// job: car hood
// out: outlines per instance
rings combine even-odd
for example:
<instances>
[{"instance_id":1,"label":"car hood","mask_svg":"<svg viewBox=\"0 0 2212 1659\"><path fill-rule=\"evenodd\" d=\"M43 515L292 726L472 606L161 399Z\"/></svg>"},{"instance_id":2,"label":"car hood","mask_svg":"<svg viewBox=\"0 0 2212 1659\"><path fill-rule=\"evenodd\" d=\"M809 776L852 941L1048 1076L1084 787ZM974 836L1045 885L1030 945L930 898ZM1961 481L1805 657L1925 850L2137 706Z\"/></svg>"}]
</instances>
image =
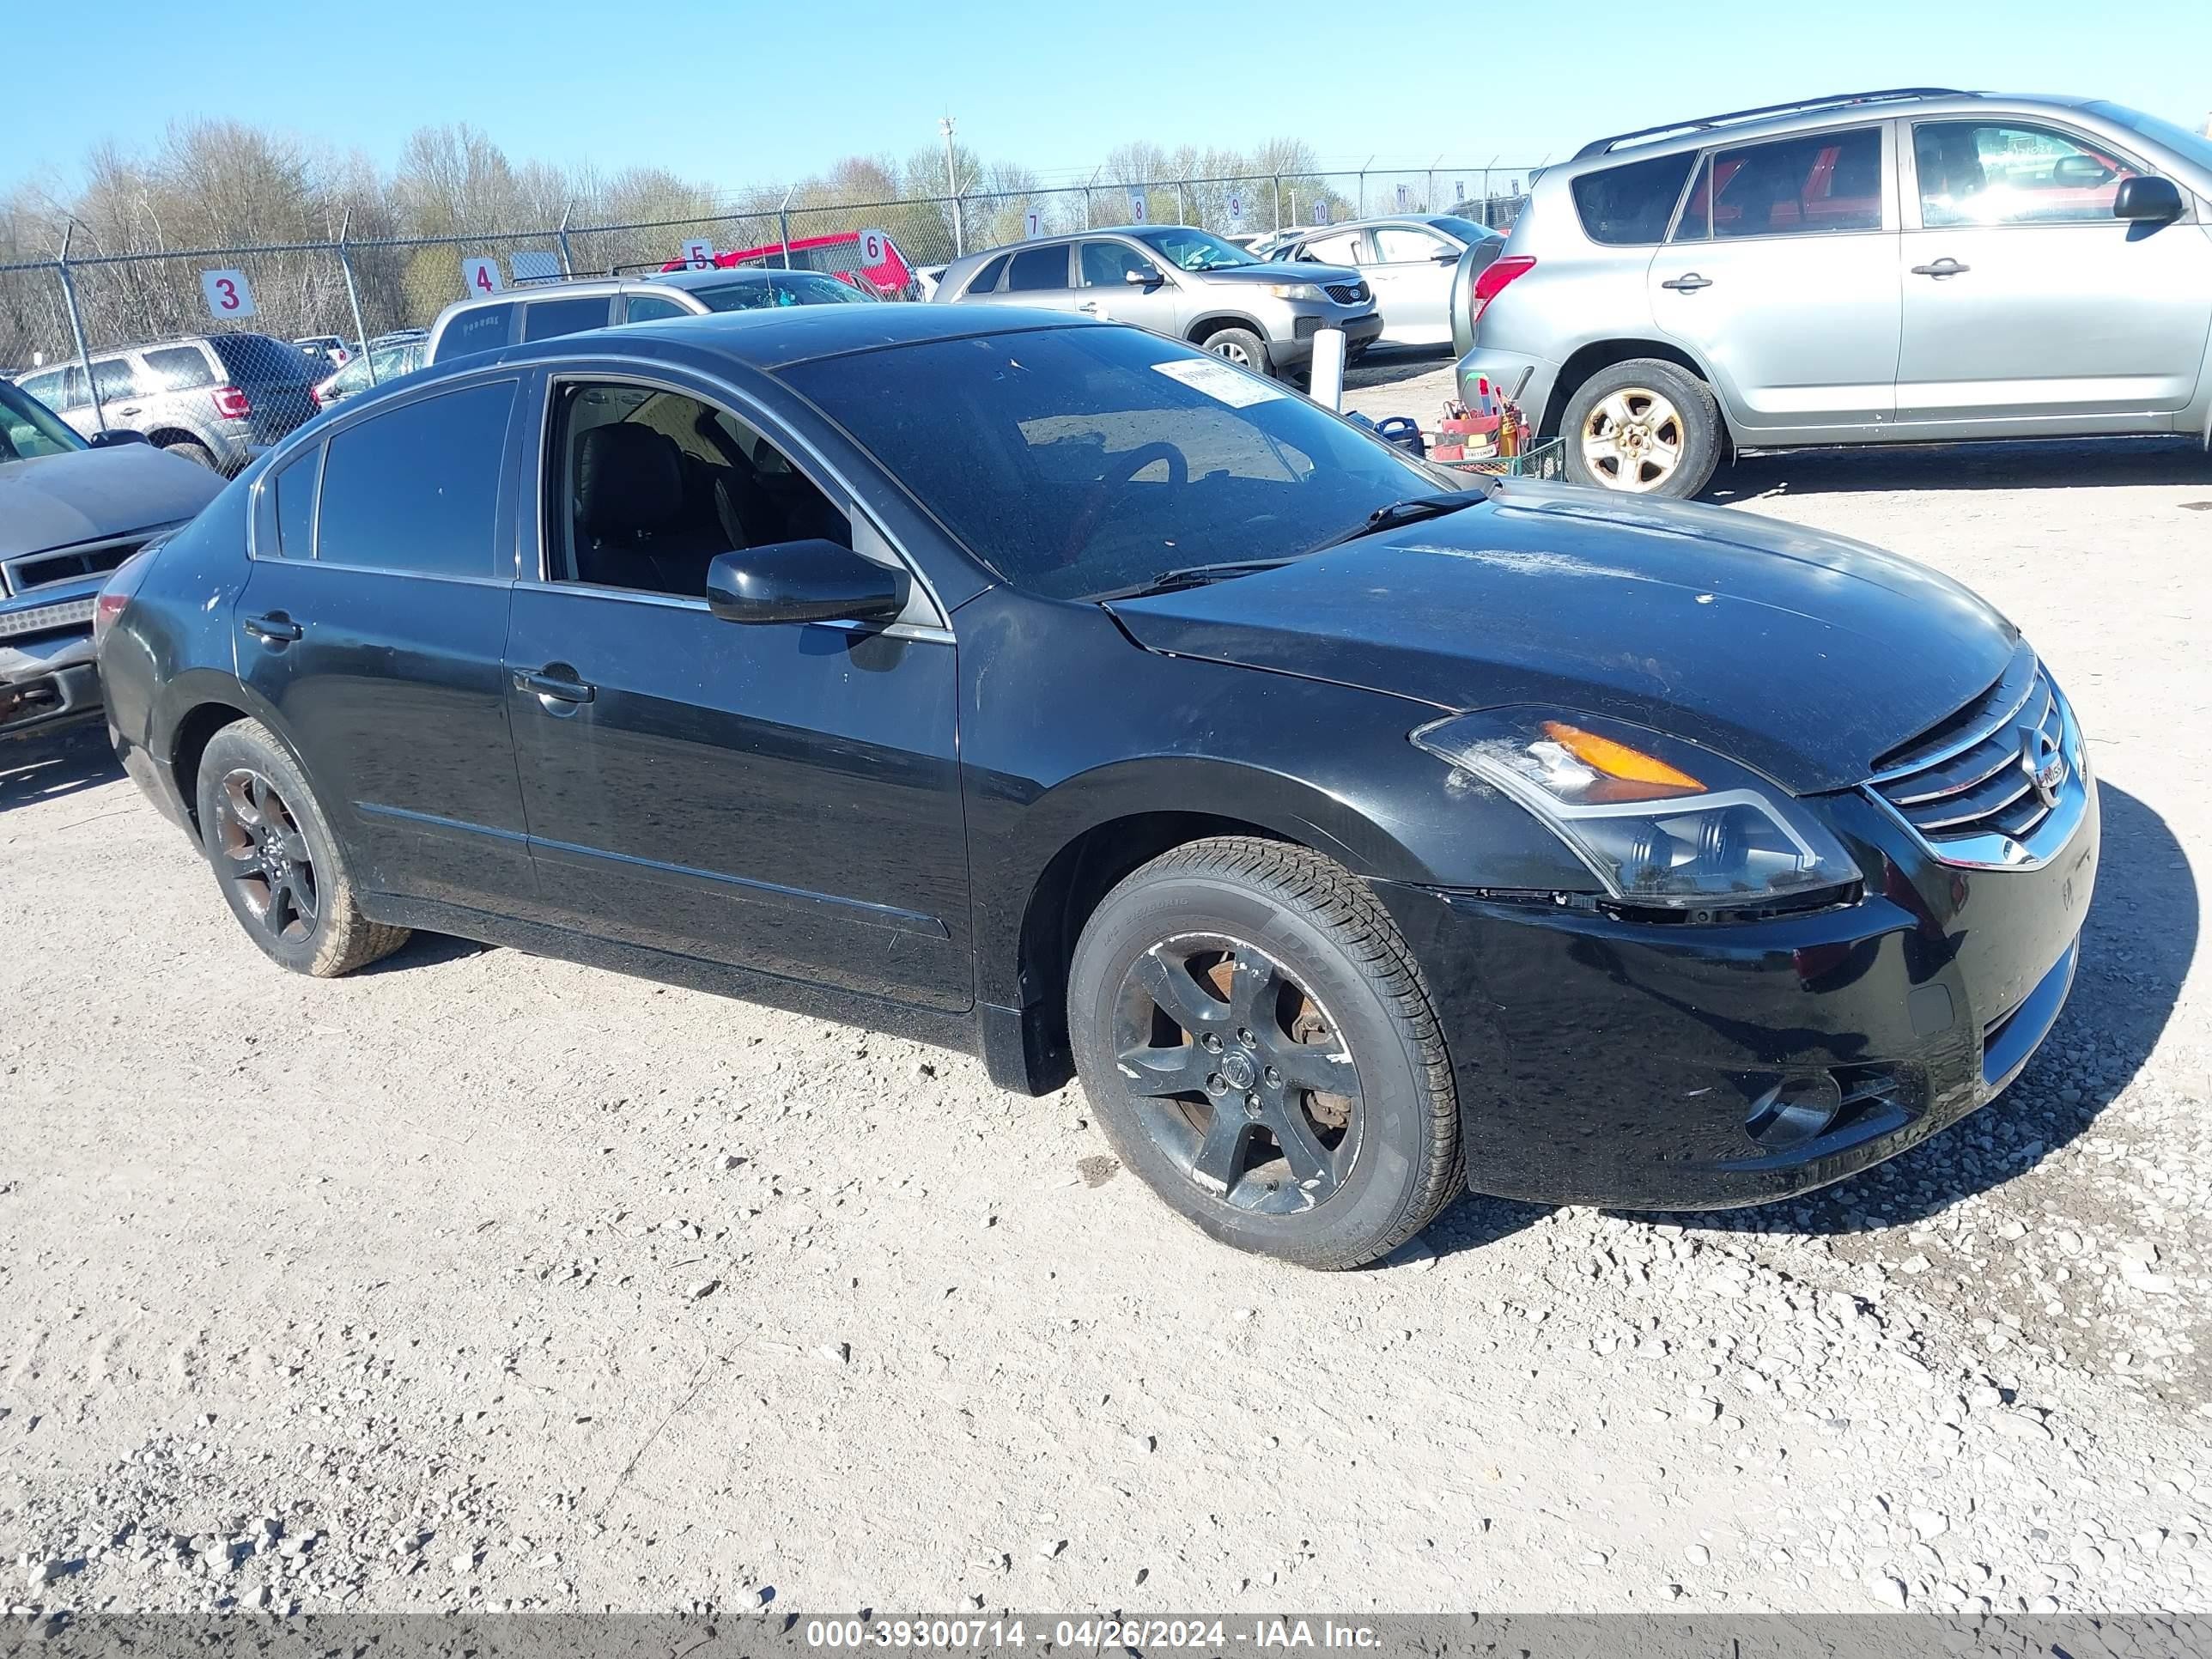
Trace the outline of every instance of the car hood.
<instances>
[{"instance_id":1,"label":"car hood","mask_svg":"<svg viewBox=\"0 0 2212 1659\"><path fill-rule=\"evenodd\" d=\"M1866 545L1728 508L1623 499L1559 485L1495 485L1487 502L1246 576L1109 606L1133 639L1146 648L1374 690L1451 711L1529 702L1613 716L1704 744L1753 767L1795 793L1818 793L1862 782L1878 757L1941 721L1999 678L2018 639L2013 626L1978 597L1936 573Z\"/></svg>"},{"instance_id":2,"label":"car hood","mask_svg":"<svg viewBox=\"0 0 2212 1659\"><path fill-rule=\"evenodd\" d=\"M209 470L146 444L125 444L0 464L0 556L10 556L114 537L191 518L222 489L224 481Z\"/></svg>"},{"instance_id":3,"label":"car hood","mask_svg":"<svg viewBox=\"0 0 2212 1659\"><path fill-rule=\"evenodd\" d=\"M1251 266L1230 266L1210 270L1182 273L1207 283L1279 283L1306 282L1320 284L1358 283L1364 280L1356 270L1304 262L1281 261Z\"/></svg>"}]
</instances>

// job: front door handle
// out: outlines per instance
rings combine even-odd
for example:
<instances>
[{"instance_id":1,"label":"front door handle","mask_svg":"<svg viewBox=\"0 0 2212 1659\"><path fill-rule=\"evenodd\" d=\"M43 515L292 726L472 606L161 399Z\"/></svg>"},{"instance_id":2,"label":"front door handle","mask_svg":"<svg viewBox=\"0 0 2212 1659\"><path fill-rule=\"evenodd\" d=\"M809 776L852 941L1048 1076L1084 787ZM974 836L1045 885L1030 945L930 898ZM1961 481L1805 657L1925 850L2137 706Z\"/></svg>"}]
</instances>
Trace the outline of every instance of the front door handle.
<instances>
[{"instance_id":1,"label":"front door handle","mask_svg":"<svg viewBox=\"0 0 2212 1659\"><path fill-rule=\"evenodd\" d=\"M303 627L280 611L245 618L241 626L248 635L270 645L296 641L303 636Z\"/></svg>"},{"instance_id":2,"label":"front door handle","mask_svg":"<svg viewBox=\"0 0 2212 1659\"><path fill-rule=\"evenodd\" d=\"M1946 277L1967 272L1972 268L1948 256L1929 264L1911 267L1912 273L1937 278Z\"/></svg>"},{"instance_id":3,"label":"front door handle","mask_svg":"<svg viewBox=\"0 0 2212 1659\"><path fill-rule=\"evenodd\" d=\"M1712 285L1712 282L1695 271L1679 277L1663 282L1660 286L1669 290L1686 293L1696 291Z\"/></svg>"},{"instance_id":4,"label":"front door handle","mask_svg":"<svg viewBox=\"0 0 2212 1659\"><path fill-rule=\"evenodd\" d=\"M1097 314L1101 308L1096 301L1086 301L1079 304L1076 308L1080 312L1091 314Z\"/></svg>"},{"instance_id":5,"label":"front door handle","mask_svg":"<svg viewBox=\"0 0 2212 1659\"><path fill-rule=\"evenodd\" d=\"M573 671L557 672L566 668L566 665L550 665L544 669L534 672L519 672L514 676L518 688L550 700L573 704L588 703L593 701L596 694L594 687L573 678Z\"/></svg>"}]
</instances>

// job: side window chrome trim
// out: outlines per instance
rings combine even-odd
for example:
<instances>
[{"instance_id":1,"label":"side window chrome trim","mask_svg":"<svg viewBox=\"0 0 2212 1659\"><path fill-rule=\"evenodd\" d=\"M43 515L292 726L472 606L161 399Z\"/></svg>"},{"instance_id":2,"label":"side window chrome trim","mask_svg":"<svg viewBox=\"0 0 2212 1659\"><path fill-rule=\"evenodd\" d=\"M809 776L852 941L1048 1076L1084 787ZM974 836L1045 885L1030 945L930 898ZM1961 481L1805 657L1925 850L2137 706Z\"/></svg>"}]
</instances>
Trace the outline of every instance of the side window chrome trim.
<instances>
[{"instance_id":1,"label":"side window chrome trim","mask_svg":"<svg viewBox=\"0 0 2212 1659\"><path fill-rule=\"evenodd\" d=\"M677 368L657 360L614 356L580 364L548 365L538 393L542 397L530 491L537 500L537 585L570 587L586 585L554 580L551 571L550 532L544 506L558 388L564 383L626 384L723 404L779 448L794 452L791 459L811 464L802 468L818 490L823 477L834 483L848 520L860 516L900 563L938 618L934 624L902 623L891 625L951 634L948 610L917 562L884 526L843 472L802 434L793 431L754 397L713 374L690 368ZM684 383L688 378L711 390L705 393ZM672 599L675 596L645 595L649 599ZM704 601L678 600L704 607Z\"/></svg>"},{"instance_id":2,"label":"side window chrome trim","mask_svg":"<svg viewBox=\"0 0 2212 1659\"><path fill-rule=\"evenodd\" d=\"M561 594L574 594L592 599L705 613L711 610L707 600L581 581L536 580L525 579L514 584L519 590ZM880 623L848 620L826 620L801 624L855 634L868 634L917 642L955 644L957 639L950 629L905 623Z\"/></svg>"}]
</instances>

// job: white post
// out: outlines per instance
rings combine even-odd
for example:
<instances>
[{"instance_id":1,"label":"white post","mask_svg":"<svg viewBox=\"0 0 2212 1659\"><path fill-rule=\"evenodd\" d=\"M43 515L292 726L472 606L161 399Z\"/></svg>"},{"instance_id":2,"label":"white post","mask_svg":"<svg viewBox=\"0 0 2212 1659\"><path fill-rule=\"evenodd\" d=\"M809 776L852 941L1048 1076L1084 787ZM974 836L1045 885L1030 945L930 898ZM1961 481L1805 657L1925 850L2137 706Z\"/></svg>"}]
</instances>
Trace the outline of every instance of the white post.
<instances>
[{"instance_id":1,"label":"white post","mask_svg":"<svg viewBox=\"0 0 2212 1659\"><path fill-rule=\"evenodd\" d=\"M1310 394L1313 399L1334 411L1342 412L1346 343L1342 329L1331 327L1320 330L1316 336L1310 370Z\"/></svg>"}]
</instances>

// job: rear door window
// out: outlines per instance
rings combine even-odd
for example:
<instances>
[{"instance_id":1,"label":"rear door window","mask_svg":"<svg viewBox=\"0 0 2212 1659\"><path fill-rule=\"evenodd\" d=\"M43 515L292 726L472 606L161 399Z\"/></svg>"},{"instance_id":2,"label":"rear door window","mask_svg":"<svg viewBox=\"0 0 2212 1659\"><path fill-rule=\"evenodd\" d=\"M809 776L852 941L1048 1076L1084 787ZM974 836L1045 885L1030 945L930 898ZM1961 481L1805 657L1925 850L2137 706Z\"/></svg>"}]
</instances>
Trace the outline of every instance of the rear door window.
<instances>
[{"instance_id":1,"label":"rear door window","mask_svg":"<svg viewBox=\"0 0 2212 1659\"><path fill-rule=\"evenodd\" d=\"M1874 230L1882 228L1881 142L1879 129L1865 128L1845 132L1825 133L1714 152L1702 167L1683 215L1679 240L1723 239Z\"/></svg>"},{"instance_id":2,"label":"rear door window","mask_svg":"<svg viewBox=\"0 0 2212 1659\"><path fill-rule=\"evenodd\" d=\"M207 354L198 347L188 345L155 349L144 353L145 365L160 390L171 392L188 391L213 386L216 381Z\"/></svg>"},{"instance_id":3,"label":"rear door window","mask_svg":"<svg viewBox=\"0 0 2212 1659\"><path fill-rule=\"evenodd\" d=\"M1012 256L1007 283L1007 292L1035 292L1067 289L1070 284L1070 249L1067 244L1023 251Z\"/></svg>"},{"instance_id":4,"label":"rear door window","mask_svg":"<svg viewBox=\"0 0 2212 1659\"><path fill-rule=\"evenodd\" d=\"M464 355L501 348L509 343L514 306L510 301L464 310L452 317L436 344L435 361L442 362Z\"/></svg>"},{"instance_id":5,"label":"rear door window","mask_svg":"<svg viewBox=\"0 0 2212 1659\"><path fill-rule=\"evenodd\" d=\"M610 316L610 297L605 295L533 301L524 307L522 338L527 342L561 337L608 325Z\"/></svg>"},{"instance_id":6,"label":"rear door window","mask_svg":"<svg viewBox=\"0 0 2212 1659\"><path fill-rule=\"evenodd\" d=\"M1656 245L1665 240L1669 222L1696 159L1692 154L1686 153L1630 163L1584 174L1572 181L1571 191L1584 233L1592 241L1607 246Z\"/></svg>"},{"instance_id":7,"label":"rear door window","mask_svg":"<svg viewBox=\"0 0 2212 1659\"><path fill-rule=\"evenodd\" d=\"M410 402L337 433L326 445L318 518L317 556L325 562L444 576L494 577L498 492L516 383L501 380Z\"/></svg>"}]
</instances>

